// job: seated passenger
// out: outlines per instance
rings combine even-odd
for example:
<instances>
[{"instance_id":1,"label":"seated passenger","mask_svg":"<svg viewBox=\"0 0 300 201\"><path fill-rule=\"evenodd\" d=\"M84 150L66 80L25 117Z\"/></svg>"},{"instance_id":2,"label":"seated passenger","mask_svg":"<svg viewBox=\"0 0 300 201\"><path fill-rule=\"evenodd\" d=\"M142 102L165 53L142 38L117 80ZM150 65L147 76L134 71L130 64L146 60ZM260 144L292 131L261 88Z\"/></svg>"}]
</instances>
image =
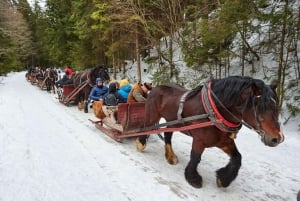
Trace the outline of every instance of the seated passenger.
<instances>
[{"instance_id":1,"label":"seated passenger","mask_svg":"<svg viewBox=\"0 0 300 201\"><path fill-rule=\"evenodd\" d=\"M43 73L41 69L39 69L36 74L37 75L35 75L37 80L43 79L44 77Z\"/></svg>"},{"instance_id":2,"label":"seated passenger","mask_svg":"<svg viewBox=\"0 0 300 201\"><path fill-rule=\"evenodd\" d=\"M119 94L118 95L117 84L115 82L111 82L113 83L110 83L108 89L108 93L106 93L103 97L103 104L109 106L115 106L120 102L121 98Z\"/></svg>"},{"instance_id":3,"label":"seated passenger","mask_svg":"<svg viewBox=\"0 0 300 201\"><path fill-rule=\"evenodd\" d=\"M147 94L151 92L150 91L152 88L152 83L143 83L145 84L136 83L132 88L128 96L127 103L141 102L145 102L146 98L147 98Z\"/></svg>"},{"instance_id":4,"label":"seated passenger","mask_svg":"<svg viewBox=\"0 0 300 201\"><path fill-rule=\"evenodd\" d=\"M128 96L132 87L129 83L127 79L122 79L119 84L120 86L119 91L118 89L118 94L119 94L121 98L120 102L122 103L126 103L128 98Z\"/></svg>"},{"instance_id":5,"label":"seated passenger","mask_svg":"<svg viewBox=\"0 0 300 201\"><path fill-rule=\"evenodd\" d=\"M63 88L64 85L72 84L73 83L73 79L72 78L67 71L63 76L62 79L58 80L55 84L58 88L59 87Z\"/></svg>"},{"instance_id":6,"label":"seated passenger","mask_svg":"<svg viewBox=\"0 0 300 201\"><path fill-rule=\"evenodd\" d=\"M102 78L97 78L96 80L96 84L92 89L89 96L89 102L92 101L94 101L103 100L103 96L108 92L108 87L106 86L104 86L103 82L104 82Z\"/></svg>"},{"instance_id":7,"label":"seated passenger","mask_svg":"<svg viewBox=\"0 0 300 201\"><path fill-rule=\"evenodd\" d=\"M65 70L64 71L66 74L72 77L72 76L74 73L74 72L70 66L67 66Z\"/></svg>"}]
</instances>

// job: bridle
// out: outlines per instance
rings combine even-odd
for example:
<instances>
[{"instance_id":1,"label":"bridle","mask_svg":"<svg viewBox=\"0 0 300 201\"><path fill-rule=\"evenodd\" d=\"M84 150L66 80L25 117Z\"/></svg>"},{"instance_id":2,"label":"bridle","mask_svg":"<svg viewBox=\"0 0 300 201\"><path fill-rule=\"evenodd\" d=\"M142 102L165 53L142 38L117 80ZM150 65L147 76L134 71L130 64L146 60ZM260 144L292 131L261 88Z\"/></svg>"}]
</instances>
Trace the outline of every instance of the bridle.
<instances>
[{"instance_id":1,"label":"bridle","mask_svg":"<svg viewBox=\"0 0 300 201\"><path fill-rule=\"evenodd\" d=\"M252 99L252 108L254 115L256 126L256 128L255 128L246 122L242 119L239 118L227 109L218 98L211 88L211 82L203 84L203 87L201 92L201 96L204 108L206 112L209 116L209 119L214 122L216 122L216 119L220 119L223 124L216 124L216 128L217 127L221 130L227 132L237 133L241 127L243 125L250 129L250 130L254 130L256 132L261 136L265 136L265 131L263 130L257 114L257 103L256 105L254 99ZM235 119L241 123L234 123L236 124L227 121L218 111L212 98L211 99L212 95L214 98L223 109ZM254 96L254 98L259 98L262 96ZM245 108L242 111L243 114Z\"/></svg>"},{"instance_id":2,"label":"bridle","mask_svg":"<svg viewBox=\"0 0 300 201\"><path fill-rule=\"evenodd\" d=\"M258 107L256 103L255 105L255 101L256 100L252 99L252 108L254 116L256 127L257 128L255 128L243 120L242 119L242 124L248 128L249 129L255 131L259 135L263 137L266 133L265 132L262 128L261 124L259 120L259 115L257 113L257 107ZM258 99L262 97L260 96L255 96L254 98Z\"/></svg>"}]
</instances>

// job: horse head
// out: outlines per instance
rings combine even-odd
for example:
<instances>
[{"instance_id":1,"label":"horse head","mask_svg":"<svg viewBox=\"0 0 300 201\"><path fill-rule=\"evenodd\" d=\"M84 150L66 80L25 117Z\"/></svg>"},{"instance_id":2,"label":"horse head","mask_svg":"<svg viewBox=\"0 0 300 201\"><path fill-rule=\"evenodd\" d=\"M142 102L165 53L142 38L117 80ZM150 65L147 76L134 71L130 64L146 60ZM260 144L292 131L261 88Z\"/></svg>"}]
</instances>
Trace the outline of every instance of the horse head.
<instances>
[{"instance_id":1,"label":"horse head","mask_svg":"<svg viewBox=\"0 0 300 201\"><path fill-rule=\"evenodd\" d=\"M215 94L215 102L220 111L228 121L236 124L240 121L243 120L244 125L254 129L261 137L262 142L266 145L271 146L276 146L284 140L284 137L278 120L279 116L278 99L276 92L276 82L271 85L266 85L262 80L239 76L233 76L222 80L215 80L212 87Z\"/></svg>"},{"instance_id":2,"label":"horse head","mask_svg":"<svg viewBox=\"0 0 300 201\"><path fill-rule=\"evenodd\" d=\"M271 146L271 147L276 146L284 140L284 136L278 119L279 117L279 100L276 92L277 84L278 83L274 82L270 85L266 85L263 81L257 79L253 79L254 81L253 87L254 95L251 99L250 97L246 110L243 114L243 120L250 125L249 127L254 129L261 137L262 142L266 145Z\"/></svg>"},{"instance_id":3,"label":"horse head","mask_svg":"<svg viewBox=\"0 0 300 201\"><path fill-rule=\"evenodd\" d=\"M53 78L55 79L53 80L57 80L58 74L56 70L52 68L50 68L50 77Z\"/></svg>"},{"instance_id":4,"label":"horse head","mask_svg":"<svg viewBox=\"0 0 300 201\"><path fill-rule=\"evenodd\" d=\"M92 69L91 68L90 75L90 79L92 83L95 83L96 79L97 78L99 77L103 79L104 80L106 81L104 82L108 82L110 81L110 77L109 75L107 66L103 65L97 65L97 66Z\"/></svg>"},{"instance_id":5,"label":"horse head","mask_svg":"<svg viewBox=\"0 0 300 201\"><path fill-rule=\"evenodd\" d=\"M210 82L208 88L212 88L207 91L209 91L208 96L211 96L210 101L216 105L215 108L216 108L215 113L221 113L216 116L224 116L222 119L232 123L237 124L235 125L241 124L244 111L247 107L248 99L253 96L254 93L252 87L252 82L253 84L252 78L248 77L236 76L232 76L222 79L215 79ZM238 130L241 129L237 127Z\"/></svg>"}]
</instances>

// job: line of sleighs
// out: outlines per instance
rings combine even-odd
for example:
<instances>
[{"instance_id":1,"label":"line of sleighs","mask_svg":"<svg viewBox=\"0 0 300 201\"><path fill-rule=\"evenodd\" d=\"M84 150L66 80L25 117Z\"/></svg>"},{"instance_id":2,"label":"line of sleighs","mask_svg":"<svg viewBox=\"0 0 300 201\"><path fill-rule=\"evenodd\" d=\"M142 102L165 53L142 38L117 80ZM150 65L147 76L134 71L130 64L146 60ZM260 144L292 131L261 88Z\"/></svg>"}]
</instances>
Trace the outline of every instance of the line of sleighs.
<instances>
[{"instance_id":1,"label":"line of sleighs","mask_svg":"<svg viewBox=\"0 0 300 201\"><path fill-rule=\"evenodd\" d=\"M33 84L37 84L42 89L48 89L47 85L48 81L51 82L51 86L49 87L49 91L57 92L59 101L65 105L78 104L78 108L88 112L88 104L92 101L94 106L93 110L96 117L100 118L101 122L106 117L113 121L106 122L110 124L117 124L119 128L120 122L124 123L124 119L131 119L131 123L126 123L128 129L135 126L141 127L140 126L143 122L143 104L133 104L129 107L127 102L131 103L138 102L144 102L148 93L152 87L152 83L146 83L142 84L138 83L132 86L127 79L124 79L119 82L115 81L108 83L110 79L108 72L107 67L103 65L99 65L94 68L79 72L74 73L72 69L68 67L65 69L63 74L56 69L52 68L39 68L41 67L30 68L26 74L26 79ZM120 117L121 114L125 115L129 115L130 113L131 118L124 118ZM130 108L130 112L122 112L122 108L126 108ZM102 92L97 94L98 91Z\"/></svg>"},{"instance_id":2,"label":"line of sleighs","mask_svg":"<svg viewBox=\"0 0 300 201\"><path fill-rule=\"evenodd\" d=\"M188 90L176 84L157 86L152 89L145 102L125 103L120 103L115 106L105 106L102 101L97 100L93 102L93 111L98 120L90 120L97 128L107 135L120 142L125 138L130 137L137 137L136 144L138 150L142 151L146 148L147 136L152 134L165 133L162 138L165 142L165 157L169 164L176 164L178 161L177 157L173 150L171 142L173 131L179 131L193 137L190 159L184 171L185 178L189 184L196 188L202 187L202 179L197 170L202 154L206 148L213 147L218 147L228 155L230 159L227 165L217 170L217 183L218 187L227 187L237 177L241 164L241 156L235 144L235 138L242 125L254 130L261 136L261 141L268 146L274 147L284 141L284 137L278 119L279 114L278 107L278 98L276 92L277 85L275 82L270 85L265 84L262 80L256 79L249 77L234 76L221 79L214 79L200 85L192 90ZM60 101L67 105L76 97L76 99L86 86L90 86L88 81L84 81L76 85L74 79L73 84L63 86L63 93ZM81 77L81 80L96 79L99 75L98 73L95 78ZM159 124L160 118L164 118L167 123ZM32 80L30 76L27 80Z\"/></svg>"}]
</instances>

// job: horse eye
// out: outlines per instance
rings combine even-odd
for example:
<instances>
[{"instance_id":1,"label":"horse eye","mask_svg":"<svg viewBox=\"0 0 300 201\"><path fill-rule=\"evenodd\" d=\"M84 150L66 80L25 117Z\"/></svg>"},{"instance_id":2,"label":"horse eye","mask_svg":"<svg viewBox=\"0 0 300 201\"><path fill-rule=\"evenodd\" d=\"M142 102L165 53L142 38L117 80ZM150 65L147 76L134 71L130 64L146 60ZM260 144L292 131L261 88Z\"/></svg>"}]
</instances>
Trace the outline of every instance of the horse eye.
<instances>
[{"instance_id":1,"label":"horse eye","mask_svg":"<svg viewBox=\"0 0 300 201\"><path fill-rule=\"evenodd\" d=\"M260 122L264 121L264 118L263 117L259 115L258 118L258 119Z\"/></svg>"},{"instance_id":2,"label":"horse eye","mask_svg":"<svg viewBox=\"0 0 300 201\"><path fill-rule=\"evenodd\" d=\"M271 100L276 106L277 103L275 99L273 98L271 98Z\"/></svg>"},{"instance_id":3,"label":"horse eye","mask_svg":"<svg viewBox=\"0 0 300 201\"><path fill-rule=\"evenodd\" d=\"M259 96L254 96L254 104L258 104L259 102L260 97L261 98L260 94Z\"/></svg>"}]
</instances>

